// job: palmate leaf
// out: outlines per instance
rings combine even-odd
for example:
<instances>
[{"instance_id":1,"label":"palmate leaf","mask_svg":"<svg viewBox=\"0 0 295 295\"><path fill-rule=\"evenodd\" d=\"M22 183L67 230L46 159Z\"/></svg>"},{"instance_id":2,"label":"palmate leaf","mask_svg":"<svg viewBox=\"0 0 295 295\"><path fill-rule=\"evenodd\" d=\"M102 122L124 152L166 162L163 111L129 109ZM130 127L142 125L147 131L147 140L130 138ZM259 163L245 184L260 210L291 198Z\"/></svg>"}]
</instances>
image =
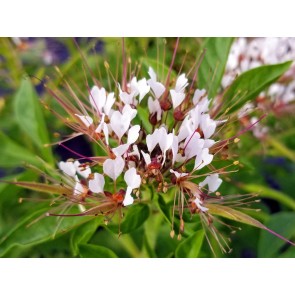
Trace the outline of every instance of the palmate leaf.
<instances>
[{"instance_id":1,"label":"palmate leaf","mask_svg":"<svg viewBox=\"0 0 295 295\"><path fill-rule=\"evenodd\" d=\"M257 97L258 94L269 86L284 74L288 70L292 63L291 61L279 64L262 66L255 68L243 73L236 79L233 82L224 93L222 101L222 108L220 114L224 113L227 109L227 114L231 114L238 110L247 102Z\"/></svg>"},{"instance_id":2,"label":"palmate leaf","mask_svg":"<svg viewBox=\"0 0 295 295\"><path fill-rule=\"evenodd\" d=\"M267 227L257 220L246 214L232 208L225 206L214 204L207 203L206 206L209 210L210 214L219 216L232 220L246 224L268 231L268 232L286 242L287 242L292 245L295 246L295 244Z\"/></svg>"}]
</instances>

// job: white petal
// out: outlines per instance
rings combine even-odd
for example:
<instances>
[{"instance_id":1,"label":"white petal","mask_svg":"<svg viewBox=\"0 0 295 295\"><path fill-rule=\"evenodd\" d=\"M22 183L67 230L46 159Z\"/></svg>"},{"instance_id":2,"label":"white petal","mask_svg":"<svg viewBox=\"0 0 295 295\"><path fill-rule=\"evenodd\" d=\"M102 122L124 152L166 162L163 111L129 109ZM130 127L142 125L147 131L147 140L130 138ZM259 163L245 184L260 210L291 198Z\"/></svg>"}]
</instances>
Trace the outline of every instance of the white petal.
<instances>
[{"instance_id":1,"label":"white petal","mask_svg":"<svg viewBox=\"0 0 295 295\"><path fill-rule=\"evenodd\" d=\"M200 188L201 187L203 187L207 184L208 184L208 188L210 192L214 192L218 189L222 182L222 179L220 179L218 174L216 173L213 174L208 176L207 176L203 182L199 183Z\"/></svg>"},{"instance_id":2,"label":"white petal","mask_svg":"<svg viewBox=\"0 0 295 295\"><path fill-rule=\"evenodd\" d=\"M127 151L130 145L127 143L128 144L123 144L118 146L118 147L112 149L113 153L118 157L119 157L125 154Z\"/></svg>"},{"instance_id":3,"label":"white petal","mask_svg":"<svg viewBox=\"0 0 295 295\"><path fill-rule=\"evenodd\" d=\"M178 151L179 147L178 146L178 138L177 136L173 134L173 140L171 148L172 150L172 164L174 164L176 160L176 158Z\"/></svg>"},{"instance_id":4,"label":"white petal","mask_svg":"<svg viewBox=\"0 0 295 295\"><path fill-rule=\"evenodd\" d=\"M89 166L87 166L84 168L85 167L80 167L81 163L79 161L75 161L74 164L77 171L82 177L86 178L90 175L88 174L91 174L91 168L90 170Z\"/></svg>"},{"instance_id":5,"label":"white petal","mask_svg":"<svg viewBox=\"0 0 295 295\"><path fill-rule=\"evenodd\" d=\"M79 117L85 126L88 127L91 125L92 125L93 121L93 119L91 117L82 115L74 114L78 117Z\"/></svg>"},{"instance_id":6,"label":"white petal","mask_svg":"<svg viewBox=\"0 0 295 295\"><path fill-rule=\"evenodd\" d=\"M142 151L141 152L142 154L144 159L147 166L151 163L151 158L149 154Z\"/></svg>"},{"instance_id":7,"label":"white petal","mask_svg":"<svg viewBox=\"0 0 295 295\"><path fill-rule=\"evenodd\" d=\"M137 102L136 101L134 98L135 92L130 93L130 94L126 92L123 92L121 89L120 85L118 85L119 87L119 96L121 100L122 101L123 101L125 105L135 104L135 106Z\"/></svg>"},{"instance_id":8,"label":"white petal","mask_svg":"<svg viewBox=\"0 0 295 295\"><path fill-rule=\"evenodd\" d=\"M203 212L205 212L209 210L209 209L201 205L203 203L197 196L196 199L194 201L198 208Z\"/></svg>"},{"instance_id":9,"label":"white petal","mask_svg":"<svg viewBox=\"0 0 295 295\"><path fill-rule=\"evenodd\" d=\"M207 138L211 137L215 131L216 127L216 122L210 118L211 117L207 114L205 114L201 116L201 120L200 125L204 134L204 137Z\"/></svg>"},{"instance_id":10,"label":"white petal","mask_svg":"<svg viewBox=\"0 0 295 295\"><path fill-rule=\"evenodd\" d=\"M211 154L209 154L209 150L208 148L204 148L201 153L197 155L195 162L195 164L194 169L198 169L197 170L201 169L211 163L213 159L213 155Z\"/></svg>"},{"instance_id":11,"label":"white petal","mask_svg":"<svg viewBox=\"0 0 295 295\"><path fill-rule=\"evenodd\" d=\"M134 200L132 196L131 197L132 188L128 187L127 188L127 189L123 203L124 206L127 206L133 204Z\"/></svg>"},{"instance_id":12,"label":"white petal","mask_svg":"<svg viewBox=\"0 0 295 295\"><path fill-rule=\"evenodd\" d=\"M155 147L158 143L159 139L158 132L159 134L159 129L156 128L153 133L146 136L146 142L148 149L149 152L151 153Z\"/></svg>"},{"instance_id":13,"label":"white petal","mask_svg":"<svg viewBox=\"0 0 295 295\"><path fill-rule=\"evenodd\" d=\"M133 108L129 105L125 105L122 110L122 114L127 116L130 117L130 121L134 119L136 117L137 111L137 110Z\"/></svg>"},{"instance_id":14,"label":"white petal","mask_svg":"<svg viewBox=\"0 0 295 295\"><path fill-rule=\"evenodd\" d=\"M189 173L180 173L171 169L170 168L170 172L174 174L176 177L177 178L179 178L189 175Z\"/></svg>"},{"instance_id":15,"label":"white petal","mask_svg":"<svg viewBox=\"0 0 295 295\"><path fill-rule=\"evenodd\" d=\"M76 174L76 170L75 166L73 162L64 162L62 161L58 163L60 170L64 171L62 172L72 177L74 177Z\"/></svg>"},{"instance_id":16,"label":"white petal","mask_svg":"<svg viewBox=\"0 0 295 295\"><path fill-rule=\"evenodd\" d=\"M76 175L75 180L76 180L73 193L75 195L79 195L83 193L84 191L84 187L80 182L77 176Z\"/></svg>"},{"instance_id":17,"label":"white petal","mask_svg":"<svg viewBox=\"0 0 295 295\"><path fill-rule=\"evenodd\" d=\"M109 93L107 97L106 102L103 109L104 109L104 113L109 116L111 109L115 101L114 95L113 91L112 93Z\"/></svg>"},{"instance_id":18,"label":"white petal","mask_svg":"<svg viewBox=\"0 0 295 295\"><path fill-rule=\"evenodd\" d=\"M115 158L117 159L107 159L103 164L103 172L115 181L122 172L124 168L125 164L125 161L120 157Z\"/></svg>"},{"instance_id":19,"label":"white petal","mask_svg":"<svg viewBox=\"0 0 295 295\"><path fill-rule=\"evenodd\" d=\"M118 137L120 141L122 137L125 134L129 127L131 121L130 116L128 113L122 114L118 111L115 111L112 115L110 122L111 127L112 129Z\"/></svg>"},{"instance_id":20,"label":"white petal","mask_svg":"<svg viewBox=\"0 0 295 295\"><path fill-rule=\"evenodd\" d=\"M102 109L106 102L106 92L104 88L98 88L97 86L93 86L93 87L90 92L89 99L91 104L95 109L101 113L102 113Z\"/></svg>"},{"instance_id":21,"label":"white petal","mask_svg":"<svg viewBox=\"0 0 295 295\"><path fill-rule=\"evenodd\" d=\"M200 135L198 132L194 132L192 135L188 136L184 144L185 148L185 156L189 159L201 153L202 150L204 145L204 140L202 139L200 139Z\"/></svg>"},{"instance_id":22,"label":"white petal","mask_svg":"<svg viewBox=\"0 0 295 295\"><path fill-rule=\"evenodd\" d=\"M157 114L157 121L160 121L161 120L161 116L163 111L162 110L159 102L158 99L153 100L153 98L151 97L149 97L148 102L148 106L150 114L158 113Z\"/></svg>"},{"instance_id":23,"label":"white petal","mask_svg":"<svg viewBox=\"0 0 295 295\"><path fill-rule=\"evenodd\" d=\"M187 82L188 80L185 76L185 74L181 74L178 78L176 82L175 91L178 92L183 92L185 88L188 84Z\"/></svg>"},{"instance_id":24,"label":"white petal","mask_svg":"<svg viewBox=\"0 0 295 295\"><path fill-rule=\"evenodd\" d=\"M127 142L128 144L132 144L138 139L139 135L140 127L139 125L134 125L136 126L132 126L129 130L128 133L128 137Z\"/></svg>"},{"instance_id":25,"label":"white petal","mask_svg":"<svg viewBox=\"0 0 295 295\"><path fill-rule=\"evenodd\" d=\"M199 102L200 98L204 96L206 92L206 90L204 89L201 90L197 89L194 94L193 99L193 104L195 105Z\"/></svg>"},{"instance_id":26,"label":"white petal","mask_svg":"<svg viewBox=\"0 0 295 295\"><path fill-rule=\"evenodd\" d=\"M141 176L136 173L136 169L132 167L127 170L124 175L124 179L127 184L127 186L133 188L131 189L139 188L139 187L141 183Z\"/></svg>"},{"instance_id":27,"label":"white petal","mask_svg":"<svg viewBox=\"0 0 295 295\"><path fill-rule=\"evenodd\" d=\"M173 106L174 109L178 107L183 101L185 98L185 93L180 92L176 92L176 91L172 89L173 90L170 90L171 97Z\"/></svg>"},{"instance_id":28,"label":"white petal","mask_svg":"<svg viewBox=\"0 0 295 295\"><path fill-rule=\"evenodd\" d=\"M139 79L138 84L139 98L139 102L141 102L141 101L144 97L150 90L150 86L147 83L146 79L144 78L140 80Z\"/></svg>"},{"instance_id":29,"label":"white petal","mask_svg":"<svg viewBox=\"0 0 295 295\"><path fill-rule=\"evenodd\" d=\"M149 76L152 78L147 81L147 82L150 87L151 87L153 92L154 92L155 96L157 99L163 94L165 90L165 86L159 82L157 82L157 77L155 73L151 67L149 67L149 72L148 70Z\"/></svg>"},{"instance_id":30,"label":"white petal","mask_svg":"<svg viewBox=\"0 0 295 295\"><path fill-rule=\"evenodd\" d=\"M89 188L92 192L96 193L100 193L103 192L104 187L105 183L104 176L98 173L94 173L94 179L89 180Z\"/></svg>"}]
</instances>

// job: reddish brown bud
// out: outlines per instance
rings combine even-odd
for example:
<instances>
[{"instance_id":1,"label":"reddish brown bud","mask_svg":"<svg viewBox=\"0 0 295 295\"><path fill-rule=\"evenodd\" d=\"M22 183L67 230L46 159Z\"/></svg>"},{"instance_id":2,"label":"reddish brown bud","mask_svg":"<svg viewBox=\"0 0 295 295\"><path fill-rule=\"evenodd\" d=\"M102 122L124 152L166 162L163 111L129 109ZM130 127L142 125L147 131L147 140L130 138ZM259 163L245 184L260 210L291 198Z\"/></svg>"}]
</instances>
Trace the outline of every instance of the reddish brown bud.
<instances>
[{"instance_id":1,"label":"reddish brown bud","mask_svg":"<svg viewBox=\"0 0 295 295\"><path fill-rule=\"evenodd\" d=\"M181 108L176 108L174 111L173 115L175 120L178 121L183 121L183 120L185 116L185 114L179 109Z\"/></svg>"},{"instance_id":2,"label":"reddish brown bud","mask_svg":"<svg viewBox=\"0 0 295 295\"><path fill-rule=\"evenodd\" d=\"M167 111L171 109L172 108L172 104L171 103L168 99L169 98L160 100L160 105L162 109L162 110Z\"/></svg>"},{"instance_id":3,"label":"reddish brown bud","mask_svg":"<svg viewBox=\"0 0 295 295\"><path fill-rule=\"evenodd\" d=\"M155 114L150 114L149 119L149 120L152 125L156 125L157 123L157 113L153 113Z\"/></svg>"}]
</instances>

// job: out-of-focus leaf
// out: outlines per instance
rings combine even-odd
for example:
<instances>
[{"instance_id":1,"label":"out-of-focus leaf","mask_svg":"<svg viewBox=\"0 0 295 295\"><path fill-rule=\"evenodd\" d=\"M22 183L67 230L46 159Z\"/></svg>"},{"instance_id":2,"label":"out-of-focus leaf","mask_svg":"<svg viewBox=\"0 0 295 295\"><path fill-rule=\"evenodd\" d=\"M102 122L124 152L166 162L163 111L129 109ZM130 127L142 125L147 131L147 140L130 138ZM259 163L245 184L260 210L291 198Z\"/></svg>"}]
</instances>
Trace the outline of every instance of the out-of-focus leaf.
<instances>
[{"instance_id":1,"label":"out-of-focus leaf","mask_svg":"<svg viewBox=\"0 0 295 295\"><path fill-rule=\"evenodd\" d=\"M93 235L102 221L102 217L96 217L96 218L85 223L80 226L75 230L72 232L70 242L71 248L74 256L78 255L79 251L79 245L82 244L86 244L90 239Z\"/></svg>"},{"instance_id":2,"label":"out-of-focus leaf","mask_svg":"<svg viewBox=\"0 0 295 295\"><path fill-rule=\"evenodd\" d=\"M295 162L295 152L287 147L282 142L277 140L273 137L270 137L270 135L267 139L267 143L271 145L278 153L278 155L287 157L288 158L292 161Z\"/></svg>"},{"instance_id":3,"label":"out-of-focus leaf","mask_svg":"<svg viewBox=\"0 0 295 295\"><path fill-rule=\"evenodd\" d=\"M138 124L142 124L144 128L148 133L152 133L152 126L150 122L149 121L149 112L147 107L144 107L139 105L138 107L137 105L138 117L139 121ZM134 120L135 124L137 123L136 120Z\"/></svg>"},{"instance_id":4,"label":"out-of-focus leaf","mask_svg":"<svg viewBox=\"0 0 295 295\"><path fill-rule=\"evenodd\" d=\"M53 162L52 152L50 148L45 148L43 145L49 143L48 133L42 111L41 106L34 88L29 78L27 77L22 80L20 87L16 94L14 102L14 106L15 116L18 123L21 129L29 136L39 149L41 153L46 159L48 161Z\"/></svg>"},{"instance_id":5,"label":"out-of-focus leaf","mask_svg":"<svg viewBox=\"0 0 295 295\"><path fill-rule=\"evenodd\" d=\"M223 104L221 114L227 110L227 114L230 114L241 108L246 102L256 98L258 94L283 75L289 68L292 62L291 61L283 63L272 65L267 65L255 68L243 73L230 85L226 91L223 96Z\"/></svg>"},{"instance_id":6,"label":"out-of-focus leaf","mask_svg":"<svg viewBox=\"0 0 295 295\"><path fill-rule=\"evenodd\" d=\"M90 220L92 217L67 217L60 219L53 217L44 217L46 210L41 210L36 212L35 212L19 222L11 231L4 235L0 241L0 257L14 247L26 247L36 245L58 236L66 233L73 229L77 226ZM37 221L41 216L41 219ZM35 223L32 222L36 221Z\"/></svg>"},{"instance_id":7,"label":"out-of-focus leaf","mask_svg":"<svg viewBox=\"0 0 295 295\"><path fill-rule=\"evenodd\" d=\"M207 38L204 43L203 47L206 51L205 56L202 62L198 72L198 88L202 89L203 88L207 89L209 98L215 97L220 86L221 80L223 76L230 49L234 38Z\"/></svg>"},{"instance_id":8,"label":"out-of-focus leaf","mask_svg":"<svg viewBox=\"0 0 295 295\"><path fill-rule=\"evenodd\" d=\"M122 234L126 234L134 231L140 227L146 220L148 217L150 213L149 207L147 205L143 204L136 204L128 208L128 211L126 212L126 216L123 217L123 220L121 224L121 230ZM119 233L119 230L118 225L115 225L111 224L106 227L115 233Z\"/></svg>"},{"instance_id":9,"label":"out-of-focus leaf","mask_svg":"<svg viewBox=\"0 0 295 295\"><path fill-rule=\"evenodd\" d=\"M199 254L203 242L204 234L204 230L199 230L179 244L179 245L176 250L175 255L178 258L197 258Z\"/></svg>"},{"instance_id":10,"label":"out-of-focus leaf","mask_svg":"<svg viewBox=\"0 0 295 295\"><path fill-rule=\"evenodd\" d=\"M0 160L0 166L5 167L13 167L21 165L25 162L27 162L33 164L37 166L40 165L40 162L34 154L5 135L1 132L0 133L0 155L1 153Z\"/></svg>"},{"instance_id":11,"label":"out-of-focus leaf","mask_svg":"<svg viewBox=\"0 0 295 295\"><path fill-rule=\"evenodd\" d=\"M106 247L89 244L81 244L80 246L79 244L79 249L80 257L85 258L117 258L116 254L114 252L107 248Z\"/></svg>"},{"instance_id":12,"label":"out-of-focus leaf","mask_svg":"<svg viewBox=\"0 0 295 295\"><path fill-rule=\"evenodd\" d=\"M295 237L295 212L281 212L271 216L270 220L266 224L266 226L272 229L276 232L288 239ZM261 234L258 246L258 253L259 257L277 257L281 254L280 249L285 245L285 241L277 238L277 237L266 232L261 232ZM289 247L293 248L290 249L295 249L294 245Z\"/></svg>"},{"instance_id":13,"label":"out-of-focus leaf","mask_svg":"<svg viewBox=\"0 0 295 295\"><path fill-rule=\"evenodd\" d=\"M295 210L295 200L290 197L284 193L270 188L259 184L240 184L239 187L248 192L253 193L259 193L260 195L261 196L275 200L285 205L294 210Z\"/></svg>"}]
</instances>

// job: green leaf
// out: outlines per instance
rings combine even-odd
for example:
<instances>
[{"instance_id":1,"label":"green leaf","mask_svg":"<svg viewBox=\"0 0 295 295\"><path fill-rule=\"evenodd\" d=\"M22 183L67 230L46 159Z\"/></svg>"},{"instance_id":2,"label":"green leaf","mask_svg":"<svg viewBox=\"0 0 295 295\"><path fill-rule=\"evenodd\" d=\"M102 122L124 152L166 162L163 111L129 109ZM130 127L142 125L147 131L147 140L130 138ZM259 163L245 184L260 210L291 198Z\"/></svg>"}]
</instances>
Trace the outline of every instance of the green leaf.
<instances>
[{"instance_id":1,"label":"green leaf","mask_svg":"<svg viewBox=\"0 0 295 295\"><path fill-rule=\"evenodd\" d=\"M45 217L46 212L44 209L38 211L19 221L17 225L0 240L0 257L7 253L11 249L15 247L30 247L44 242L48 240L52 239L56 236L62 235L72 230L76 227L88 221L94 217L66 217L61 219L53 217ZM39 221L38 218L42 218Z\"/></svg>"},{"instance_id":2,"label":"green leaf","mask_svg":"<svg viewBox=\"0 0 295 295\"><path fill-rule=\"evenodd\" d=\"M20 127L32 140L39 149L44 157L49 161L53 162L52 152L50 148L45 148L43 145L49 143L48 131L46 126L41 108L41 106L34 88L29 78L22 79L20 87L15 96L14 105L14 110L16 119Z\"/></svg>"},{"instance_id":3,"label":"green leaf","mask_svg":"<svg viewBox=\"0 0 295 295\"><path fill-rule=\"evenodd\" d=\"M295 152L286 146L280 141L274 138L275 137L268 136L267 141L267 143L271 145L277 152L279 156L284 156L288 158L292 161L295 162Z\"/></svg>"},{"instance_id":4,"label":"green leaf","mask_svg":"<svg viewBox=\"0 0 295 295\"><path fill-rule=\"evenodd\" d=\"M85 223L80 226L75 230L72 232L70 240L70 245L74 256L77 256L79 252L79 245L82 244L86 244L90 239L96 231L98 227L102 222L102 217L96 217L96 218Z\"/></svg>"},{"instance_id":5,"label":"green leaf","mask_svg":"<svg viewBox=\"0 0 295 295\"><path fill-rule=\"evenodd\" d=\"M80 257L85 258L117 258L116 254L114 252L107 248L106 247L89 244L81 244L80 246L79 244L79 249Z\"/></svg>"},{"instance_id":6,"label":"green leaf","mask_svg":"<svg viewBox=\"0 0 295 295\"><path fill-rule=\"evenodd\" d=\"M295 237L295 212L281 212L271 216L270 220L266 224L267 227L270 228L281 235L288 239ZM261 234L258 245L258 257L277 257L281 254L280 252L281 248L285 245L286 242L282 240L277 238L277 237L266 232L261 232ZM295 249L293 245L290 249Z\"/></svg>"},{"instance_id":7,"label":"green leaf","mask_svg":"<svg viewBox=\"0 0 295 295\"><path fill-rule=\"evenodd\" d=\"M0 160L0 166L5 167L13 167L18 166L24 164L24 162L27 162L33 164L37 166L40 165L40 162L34 154L5 135L1 132L0 133L0 155L1 153Z\"/></svg>"},{"instance_id":8,"label":"green leaf","mask_svg":"<svg viewBox=\"0 0 295 295\"><path fill-rule=\"evenodd\" d=\"M261 197L262 196L271 199L275 200L285 205L294 210L295 210L295 200L291 198L291 197L284 193L259 184L240 184L239 187L248 192L253 193L259 193Z\"/></svg>"},{"instance_id":9,"label":"green leaf","mask_svg":"<svg viewBox=\"0 0 295 295\"><path fill-rule=\"evenodd\" d=\"M211 98L215 97L220 86L221 82L224 72L230 49L234 38L207 38L202 48L206 49L205 57L200 66L198 74L198 88L204 88L208 90L208 97Z\"/></svg>"},{"instance_id":10,"label":"green leaf","mask_svg":"<svg viewBox=\"0 0 295 295\"><path fill-rule=\"evenodd\" d=\"M127 208L127 211L126 216L123 217L123 220L120 227L122 234L126 234L134 231L140 227L147 219L150 213L149 207L144 204L140 203ZM106 227L115 233L119 233L119 229L118 225L115 225L111 224Z\"/></svg>"},{"instance_id":11,"label":"green leaf","mask_svg":"<svg viewBox=\"0 0 295 295\"><path fill-rule=\"evenodd\" d=\"M229 87L226 91L223 96L223 106L220 114L227 110L227 114L230 114L241 108L246 102L256 98L259 93L269 86L284 74L289 68L293 61L289 61L284 63L272 65L267 65L255 68L241 74Z\"/></svg>"},{"instance_id":12,"label":"green leaf","mask_svg":"<svg viewBox=\"0 0 295 295\"><path fill-rule=\"evenodd\" d=\"M199 254L203 242L204 236L204 230L199 230L192 235L179 244L176 250L175 255L177 258L197 258Z\"/></svg>"}]
</instances>

